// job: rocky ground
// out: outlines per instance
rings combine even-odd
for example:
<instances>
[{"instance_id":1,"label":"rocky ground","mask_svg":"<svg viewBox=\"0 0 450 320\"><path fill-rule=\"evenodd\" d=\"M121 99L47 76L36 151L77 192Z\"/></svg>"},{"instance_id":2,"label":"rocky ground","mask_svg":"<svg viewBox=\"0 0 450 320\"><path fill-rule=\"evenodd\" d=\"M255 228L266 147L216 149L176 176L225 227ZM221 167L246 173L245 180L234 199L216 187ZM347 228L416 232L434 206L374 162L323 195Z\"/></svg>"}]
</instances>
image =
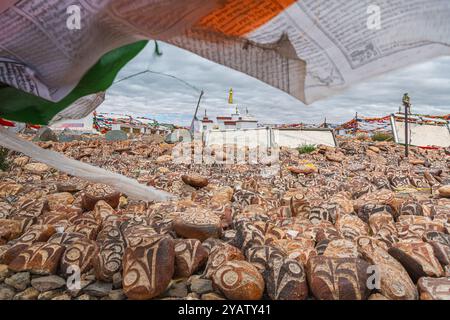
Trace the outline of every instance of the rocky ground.
<instances>
[{"instance_id":1,"label":"rocky ground","mask_svg":"<svg viewBox=\"0 0 450 320\"><path fill-rule=\"evenodd\" d=\"M320 147L308 154L299 154L297 150L281 150L279 168L262 165L188 165L175 163L172 158L172 145L138 140L110 142L95 140L60 143L39 142L42 147L63 153L69 157L129 176L140 182L174 193L179 199L164 203L146 203L127 199L126 190L113 190L106 186L91 184L59 172L19 154L11 156L10 170L0 173L0 300L46 300L199 299L206 300L231 299L450 299L450 191L449 158L445 151L412 148L409 160L403 157L403 147L384 142L340 141L340 148Z\"/></svg>"}]
</instances>

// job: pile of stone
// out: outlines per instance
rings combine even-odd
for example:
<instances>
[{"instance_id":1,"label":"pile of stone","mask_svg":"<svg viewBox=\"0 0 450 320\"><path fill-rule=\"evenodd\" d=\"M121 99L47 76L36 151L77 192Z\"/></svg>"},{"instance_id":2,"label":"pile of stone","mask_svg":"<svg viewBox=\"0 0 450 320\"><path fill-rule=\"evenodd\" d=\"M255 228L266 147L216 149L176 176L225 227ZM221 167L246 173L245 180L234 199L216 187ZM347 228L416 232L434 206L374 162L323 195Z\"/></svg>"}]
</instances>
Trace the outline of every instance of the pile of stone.
<instances>
[{"instance_id":1,"label":"pile of stone","mask_svg":"<svg viewBox=\"0 0 450 320\"><path fill-rule=\"evenodd\" d=\"M0 174L0 300L42 300L203 299L269 299L278 300L333 299L379 300L450 299L450 181L448 157L445 150L426 150L412 147L410 158L404 158L402 147L387 142L341 141L339 149L321 146L309 154L301 154L291 149L281 150L279 163L245 164L185 164L174 161L172 154L173 145L158 142L93 140L64 142L40 141L41 147L55 150L75 159L126 175L148 185L171 192L179 197L167 203L150 203L128 200L125 190L113 190L107 186L91 184L59 172L21 155L15 155L9 171Z\"/></svg>"}]
</instances>

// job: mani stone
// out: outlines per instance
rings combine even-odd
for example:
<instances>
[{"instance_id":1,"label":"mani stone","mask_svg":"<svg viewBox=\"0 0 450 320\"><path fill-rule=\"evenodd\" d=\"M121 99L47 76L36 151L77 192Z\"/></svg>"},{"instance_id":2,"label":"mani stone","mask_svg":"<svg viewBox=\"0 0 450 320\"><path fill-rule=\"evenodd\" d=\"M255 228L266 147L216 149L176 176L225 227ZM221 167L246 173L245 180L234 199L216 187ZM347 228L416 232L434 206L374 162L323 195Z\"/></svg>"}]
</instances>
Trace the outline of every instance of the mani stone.
<instances>
[{"instance_id":1,"label":"mani stone","mask_svg":"<svg viewBox=\"0 0 450 320\"><path fill-rule=\"evenodd\" d=\"M322 240L316 244L315 248L317 255L323 255L327 247L330 242L331 241L327 239L323 239L325 240Z\"/></svg>"},{"instance_id":2,"label":"mani stone","mask_svg":"<svg viewBox=\"0 0 450 320\"><path fill-rule=\"evenodd\" d=\"M125 249L124 241L109 239L102 242L100 246L99 253L95 255L92 262L93 264L95 276L99 280L107 282L112 281L113 275L118 272L122 270L122 260Z\"/></svg>"},{"instance_id":3,"label":"mani stone","mask_svg":"<svg viewBox=\"0 0 450 320\"><path fill-rule=\"evenodd\" d=\"M45 243L35 243L22 251L9 263L8 268L14 272L29 271L34 274L46 275L55 274L57 270L61 257L64 252L65 248L59 244Z\"/></svg>"},{"instance_id":4,"label":"mani stone","mask_svg":"<svg viewBox=\"0 0 450 320\"><path fill-rule=\"evenodd\" d=\"M123 229L122 233L124 237L126 246L129 247L135 247L144 245L148 242L154 243L155 238L162 237L163 235L157 233L154 228L144 225L132 225Z\"/></svg>"},{"instance_id":5,"label":"mani stone","mask_svg":"<svg viewBox=\"0 0 450 320\"><path fill-rule=\"evenodd\" d=\"M125 294L129 299L142 300L152 299L165 291L171 280L174 273L175 253L173 240L167 237L162 237L153 244L149 243L145 245L126 249L123 260L123 289Z\"/></svg>"},{"instance_id":6,"label":"mani stone","mask_svg":"<svg viewBox=\"0 0 450 320\"><path fill-rule=\"evenodd\" d=\"M423 240L427 242L431 241L435 241L440 243L444 245L450 246L450 235L441 232L433 231L429 231L423 234Z\"/></svg>"},{"instance_id":7,"label":"mani stone","mask_svg":"<svg viewBox=\"0 0 450 320\"><path fill-rule=\"evenodd\" d=\"M35 278L31 281L31 285L36 289L41 292L43 292L58 289L66 285L66 281L65 279L55 275L50 275L52 276L47 276L43 277Z\"/></svg>"},{"instance_id":8,"label":"mani stone","mask_svg":"<svg viewBox=\"0 0 450 320\"><path fill-rule=\"evenodd\" d=\"M306 274L302 264L299 263L295 260L282 258L284 259L273 259L269 264L268 269L263 273L266 285L266 290L269 296L273 300L303 300L307 298L308 294L308 288Z\"/></svg>"},{"instance_id":9,"label":"mani stone","mask_svg":"<svg viewBox=\"0 0 450 320\"><path fill-rule=\"evenodd\" d=\"M310 258L311 257L317 255L317 253L314 247L314 240L300 237L293 240L289 239L285 239L279 240L273 243L273 245L280 249L287 254L287 258L293 259L297 261L303 265L305 265Z\"/></svg>"},{"instance_id":10,"label":"mani stone","mask_svg":"<svg viewBox=\"0 0 450 320\"><path fill-rule=\"evenodd\" d=\"M2 283L5 279L11 275L11 273L8 268L7 265L4 264L0 264L0 283Z\"/></svg>"},{"instance_id":11,"label":"mani stone","mask_svg":"<svg viewBox=\"0 0 450 320\"><path fill-rule=\"evenodd\" d=\"M111 193L98 196L96 195L92 195L88 193L84 193L82 196L81 204L82 208L86 211L90 211L94 210L95 206L99 201L103 200L113 208L117 208L120 202L120 198L121 194L120 192L113 192Z\"/></svg>"},{"instance_id":12,"label":"mani stone","mask_svg":"<svg viewBox=\"0 0 450 320\"><path fill-rule=\"evenodd\" d=\"M102 221L103 224L115 219L112 217L117 217L116 213L115 215L115 210L106 202L102 200L99 200L94 207L94 215L97 221Z\"/></svg>"},{"instance_id":13,"label":"mani stone","mask_svg":"<svg viewBox=\"0 0 450 320\"><path fill-rule=\"evenodd\" d=\"M392 230L392 233L396 232L396 230L393 217L391 214L384 212L378 212L380 213L375 213L370 216L368 221L370 229L374 235L378 234L380 230L387 228Z\"/></svg>"},{"instance_id":14,"label":"mani stone","mask_svg":"<svg viewBox=\"0 0 450 320\"><path fill-rule=\"evenodd\" d=\"M230 203L234 192L232 188L231 187L225 186L214 190L211 199L211 203L215 205L224 205Z\"/></svg>"},{"instance_id":15,"label":"mani stone","mask_svg":"<svg viewBox=\"0 0 450 320\"><path fill-rule=\"evenodd\" d=\"M436 278L424 277L419 279L418 283L418 287L420 295L420 300L450 300L450 277Z\"/></svg>"},{"instance_id":16,"label":"mani stone","mask_svg":"<svg viewBox=\"0 0 450 320\"><path fill-rule=\"evenodd\" d=\"M106 141L110 142L115 141L123 141L128 139L128 138L127 134L123 131L119 130L111 130L107 132L105 136Z\"/></svg>"},{"instance_id":17,"label":"mani stone","mask_svg":"<svg viewBox=\"0 0 450 320\"><path fill-rule=\"evenodd\" d=\"M379 287L378 289L382 295L389 299L396 300L415 300L419 297L415 286L404 267L385 250L377 244L377 241L369 237L362 237L357 240L358 249L365 259L370 263L375 266L379 273Z\"/></svg>"},{"instance_id":18,"label":"mani stone","mask_svg":"<svg viewBox=\"0 0 450 320\"><path fill-rule=\"evenodd\" d=\"M281 260L286 257L286 253L279 248L267 245L261 246L255 246L250 248L246 253L247 261L256 267L261 274L263 274L275 260Z\"/></svg>"},{"instance_id":19,"label":"mani stone","mask_svg":"<svg viewBox=\"0 0 450 320\"><path fill-rule=\"evenodd\" d=\"M235 243L237 247L241 248L242 252L246 253L247 250L254 246L260 246L265 244L265 237L264 233L251 222L243 220L244 221L239 221L236 225L236 234L234 243Z\"/></svg>"},{"instance_id":20,"label":"mani stone","mask_svg":"<svg viewBox=\"0 0 450 320\"><path fill-rule=\"evenodd\" d=\"M212 278L215 287L219 288L222 293L229 299L234 300L261 300L264 290L264 279L257 269L251 264L245 261L239 260L232 260L224 263L214 274Z\"/></svg>"},{"instance_id":21,"label":"mani stone","mask_svg":"<svg viewBox=\"0 0 450 320\"><path fill-rule=\"evenodd\" d=\"M47 243L52 243L64 245L69 245L78 241L81 241L87 239L86 236L80 233L70 232L58 232L53 235L48 239Z\"/></svg>"},{"instance_id":22,"label":"mani stone","mask_svg":"<svg viewBox=\"0 0 450 320\"><path fill-rule=\"evenodd\" d=\"M0 219L0 244L1 246L2 242L7 242L14 239L18 238L22 233L22 224L19 220Z\"/></svg>"},{"instance_id":23,"label":"mani stone","mask_svg":"<svg viewBox=\"0 0 450 320\"><path fill-rule=\"evenodd\" d=\"M317 224L321 221L323 220L328 221L332 223L334 223L336 219L336 208L338 207L330 207L323 205L320 206L312 207L310 212L308 218L313 224Z\"/></svg>"},{"instance_id":24,"label":"mani stone","mask_svg":"<svg viewBox=\"0 0 450 320\"><path fill-rule=\"evenodd\" d=\"M204 276L206 278L211 278L218 269L224 264L229 261L238 260L245 260L245 258L241 251L237 248L231 245L227 244L222 244L214 247L209 256L207 264L205 269Z\"/></svg>"},{"instance_id":25,"label":"mani stone","mask_svg":"<svg viewBox=\"0 0 450 320\"><path fill-rule=\"evenodd\" d=\"M93 264L93 258L98 254L99 250L96 242L86 239L87 240L79 241L75 242L66 246L66 249L61 259L60 266L60 272L64 275L70 274L74 271L73 267L75 266L79 269L81 274L87 272L92 268Z\"/></svg>"},{"instance_id":26,"label":"mani stone","mask_svg":"<svg viewBox=\"0 0 450 320\"><path fill-rule=\"evenodd\" d=\"M345 239L334 239L328 243L327 247L323 253L324 256L335 258L359 258L359 254L356 246L353 241Z\"/></svg>"},{"instance_id":27,"label":"mani stone","mask_svg":"<svg viewBox=\"0 0 450 320\"><path fill-rule=\"evenodd\" d=\"M16 258L19 254L30 246L30 244L26 244L20 243L10 246L4 246L2 249L3 251L0 257L1 261L1 263L8 265Z\"/></svg>"},{"instance_id":28,"label":"mani stone","mask_svg":"<svg viewBox=\"0 0 450 320\"><path fill-rule=\"evenodd\" d=\"M433 250L435 256L443 267L449 265L450 265L450 246L445 245L440 242L436 241L429 241L428 243L432 246Z\"/></svg>"},{"instance_id":29,"label":"mani stone","mask_svg":"<svg viewBox=\"0 0 450 320\"><path fill-rule=\"evenodd\" d=\"M222 231L220 218L215 214L205 209L194 208L188 210L184 212L179 213L178 217L174 220L173 228L178 236L191 239L196 239L203 241L211 237L217 238L221 236Z\"/></svg>"},{"instance_id":30,"label":"mani stone","mask_svg":"<svg viewBox=\"0 0 450 320\"><path fill-rule=\"evenodd\" d=\"M41 163L29 163L24 166L24 170L32 174L40 175L50 170L50 167L45 164Z\"/></svg>"},{"instance_id":31,"label":"mani stone","mask_svg":"<svg viewBox=\"0 0 450 320\"><path fill-rule=\"evenodd\" d=\"M432 246L430 244L422 242L415 242L411 243L401 242L395 244L389 249L388 253L401 263L407 271L411 278L416 284L420 277L440 277L444 275L443 269L434 254Z\"/></svg>"},{"instance_id":32,"label":"mani stone","mask_svg":"<svg viewBox=\"0 0 450 320\"><path fill-rule=\"evenodd\" d=\"M46 200L50 211L56 211L59 207L63 206L67 206L71 205L74 201L75 199L71 193L67 192L63 192L59 193L56 193L47 195Z\"/></svg>"},{"instance_id":33,"label":"mani stone","mask_svg":"<svg viewBox=\"0 0 450 320\"><path fill-rule=\"evenodd\" d=\"M321 300L366 300L370 293L370 291L367 285L369 263L361 259L355 258L331 258L322 256L314 256L308 261L307 268L308 281L310 289L315 298Z\"/></svg>"},{"instance_id":34,"label":"mani stone","mask_svg":"<svg viewBox=\"0 0 450 320\"><path fill-rule=\"evenodd\" d=\"M24 234L15 241L16 243L31 244L35 243L36 242L47 242L50 237L57 232L56 231L56 230L53 226L49 225L35 225L31 227L24 233Z\"/></svg>"},{"instance_id":35,"label":"mani stone","mask_svg":"<svg viewBox=\"0 0 450 320\"><path fill-rule=\"evenodd\" d=\"M369 222L369 218L373 215L379 213L385 213L389 214L393 217L393 211L391 207L387 205L375 204L367 204L365 205L364 205L359 209L357 214L360 219L367 223Z\"/></svg>"},{"instance_id":36,"label":"mani stone","mask_svg":"<svg viewBox=\"0 0 450 320\"><path fill-rule=\"evenodd\" d=\"M420 216L424 216L424 211L422 206L420 203L412 201L404 201L400 206L399 211L400 215L409 215Z\"/></svg>"},{"instance_id":37,"label":"mani stone","mask_svg":"<svg viewBox=\"0 0 450 320\"><path fill-rule=\"evenodd\" d=\"M205 264L208 258L208 254L206 250L202 245L201 242L195 239L178 239L174 241L175 259L175 277L188 277L194 273L202 266Z\"/></svg>"},{"instance_id":38,"label":"mani stone","mask_svg":"<svg viewBox=\"0 0 450 320\"><path fill-rule=\"evenodd\" d=\"M338 217L335 226L336 228L343 237L350 240L353 240L360 236L369 235L369 230L368 225L355 215L344 214Z\"/></svg>"},{"instance_id":39,"label":"mani stone","mask_svg":"<svg viewBox=\"0 0 450 320\"><path fill-rule=\"evenodd\" d=\"M23 185L11 182L3 182L1 183L0 184L0 198L6 198L11 196L15 196L23 190Z\"/></svg>"}]
</instances>

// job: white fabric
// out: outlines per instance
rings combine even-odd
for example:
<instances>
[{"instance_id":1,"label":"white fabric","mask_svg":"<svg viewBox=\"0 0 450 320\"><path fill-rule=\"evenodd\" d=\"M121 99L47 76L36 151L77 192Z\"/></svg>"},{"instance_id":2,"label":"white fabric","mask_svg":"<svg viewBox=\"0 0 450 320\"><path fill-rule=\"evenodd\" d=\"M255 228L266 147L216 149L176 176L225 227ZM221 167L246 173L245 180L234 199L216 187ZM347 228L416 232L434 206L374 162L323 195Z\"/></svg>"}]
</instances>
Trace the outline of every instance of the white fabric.
<instances>
[{"instance_id":1,"label":"white fabric","mask_svg":"<svg viewBox=\"0 0 450 320\"><path fill-rule=\"evenodd\" d=\"M0 145L14 151L20 152L65 173L96 183L106 184L123 193L132 199L148 201L164 201L173 198L169 193L162 191L140 184L135 180L129 178L85 163L68 158L56 152L49 150L45 150L28 141L20 138L13 133L9 132L0 126Z\"/></svg>"}]
</instances>

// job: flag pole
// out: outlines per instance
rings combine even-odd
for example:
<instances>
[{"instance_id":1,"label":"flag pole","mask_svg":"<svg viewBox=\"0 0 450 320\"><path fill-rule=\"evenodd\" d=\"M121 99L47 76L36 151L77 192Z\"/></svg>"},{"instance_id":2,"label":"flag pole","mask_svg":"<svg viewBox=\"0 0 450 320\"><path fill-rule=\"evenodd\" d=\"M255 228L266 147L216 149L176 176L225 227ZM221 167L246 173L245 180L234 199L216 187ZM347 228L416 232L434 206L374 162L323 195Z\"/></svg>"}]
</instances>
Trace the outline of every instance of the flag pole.
<instances>
[{"instance_id":1,"label":"flag pole","mask_svg":"<svg viewBox=\"0 0 450 320\"><path fill-rule=\"evenodd\" d=\"M405 157L408 158L409 156L409 136L408 138L409 133L408 126L409 128L408 121L408 105L409 104L405 103Z\"/></svg>"}]
</instances>

